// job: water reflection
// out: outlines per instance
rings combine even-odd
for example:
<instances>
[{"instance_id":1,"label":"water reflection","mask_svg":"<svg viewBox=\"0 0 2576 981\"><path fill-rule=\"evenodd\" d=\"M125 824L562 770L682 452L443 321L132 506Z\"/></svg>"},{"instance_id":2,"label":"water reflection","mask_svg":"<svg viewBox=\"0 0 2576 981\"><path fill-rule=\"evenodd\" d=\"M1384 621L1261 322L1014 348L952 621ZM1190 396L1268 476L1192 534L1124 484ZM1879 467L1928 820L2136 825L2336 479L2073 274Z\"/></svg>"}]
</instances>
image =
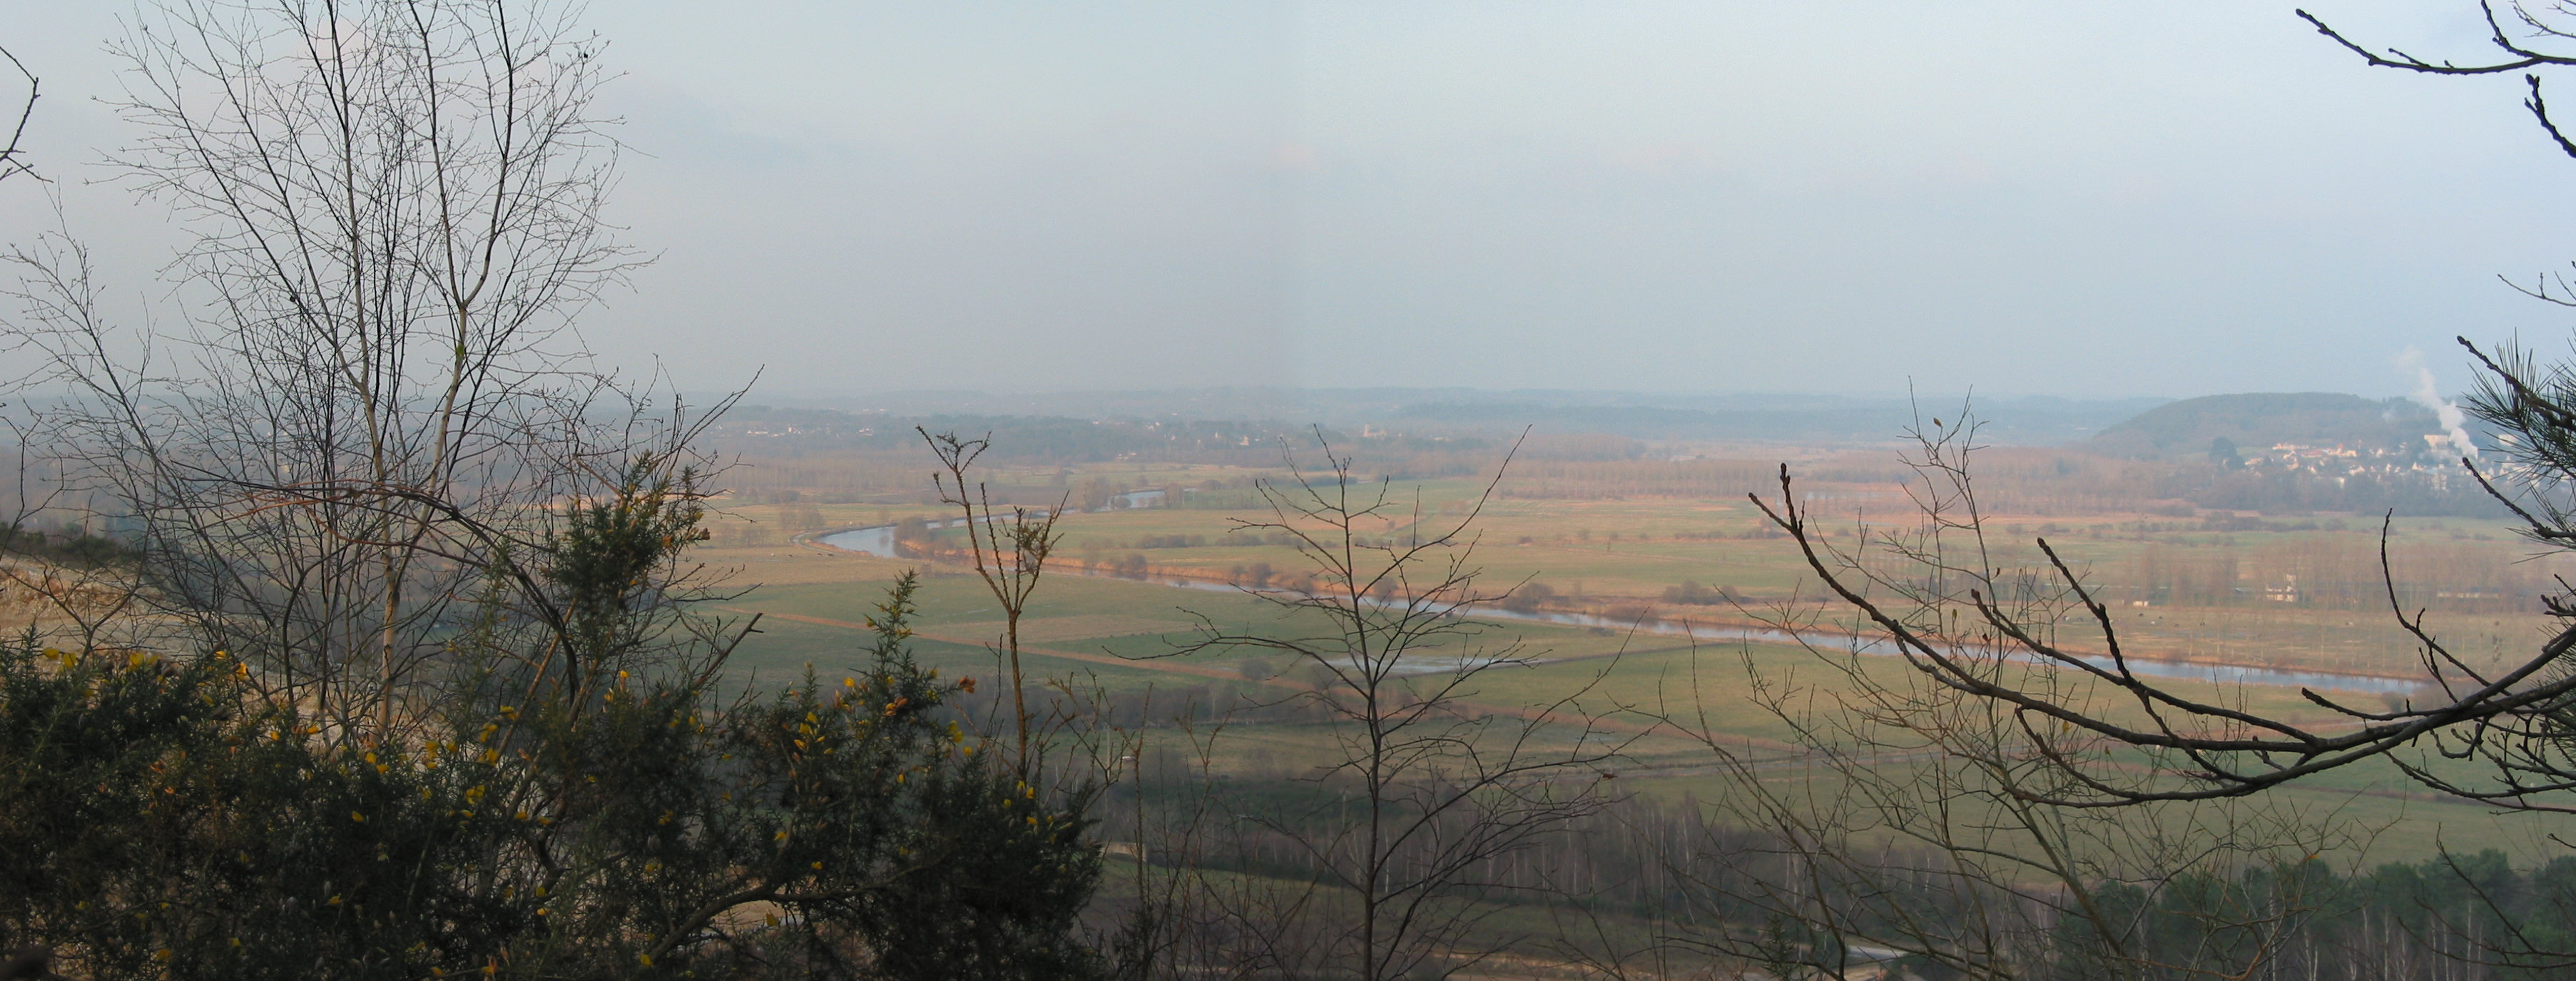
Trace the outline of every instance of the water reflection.
<instances>
[{"instance_id":1,"label":"water reflection","mask_svg":"<svg viewBox=\"0 0 2576 981\"><path fill-rule=\"evenodd\" d=\"M893 523L846 529L816 536L812 540L829 547L881 557L899 558L896 533L898 526ZM965 526L966 518L925 521L923 528L932 530ZM1035 508L1028 511L1031 518L1044 519L1049 508ZM987 521L1012 521L1012 516L998 516Z\"/></svg>"},{"instance_id":2,"label":"water reflection","mask_svg":"<svg viewBox=\"0 0 2576 981\"><path fill-rule=\"evenodd\" d=\"M895 525L890 524L849 529L819 536L814 540L829 547L887 558L899 557L896 548Z\"/></svg>"}]
</instances>

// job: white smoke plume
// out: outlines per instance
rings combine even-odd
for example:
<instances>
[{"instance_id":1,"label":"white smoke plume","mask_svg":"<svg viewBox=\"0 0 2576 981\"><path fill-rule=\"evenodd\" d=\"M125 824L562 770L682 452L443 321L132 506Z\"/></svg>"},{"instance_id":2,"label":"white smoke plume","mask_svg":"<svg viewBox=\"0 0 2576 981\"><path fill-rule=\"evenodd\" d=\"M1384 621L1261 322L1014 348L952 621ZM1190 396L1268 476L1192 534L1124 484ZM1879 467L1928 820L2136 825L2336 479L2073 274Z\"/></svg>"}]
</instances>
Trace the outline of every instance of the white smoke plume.
<instances>
[{"instance_id":1,"label":"white smoke plume","mask_svg":"<svg viewBox=\"0 0 2576 981\"><path fill-rule=\"evenodd\" d=\"M2440 426L2447 432L2447 440L2456 452L2465 457L2475 459L2480 455L2465 428L2465 412L2454 403L2440 396L2435 377L2426 364L2423 354L2410 345L2394 361L2401 371L2412 371L2418 386L2409 394L2409 399L2435 412Z\"/></svg>"}]
</instances>

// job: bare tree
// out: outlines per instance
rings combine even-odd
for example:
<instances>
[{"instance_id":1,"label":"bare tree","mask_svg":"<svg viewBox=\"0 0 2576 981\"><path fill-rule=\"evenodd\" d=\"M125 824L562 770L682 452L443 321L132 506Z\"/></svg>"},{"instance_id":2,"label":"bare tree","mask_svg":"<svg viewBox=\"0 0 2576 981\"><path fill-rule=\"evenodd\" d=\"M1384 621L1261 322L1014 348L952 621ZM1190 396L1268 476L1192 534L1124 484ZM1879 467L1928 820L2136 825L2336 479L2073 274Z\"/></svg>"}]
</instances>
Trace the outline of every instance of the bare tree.
<instances>
[{"instance_id":1,"label":"bare tree","mask_svg":"<svg viewBox=\"0 0 2576 981\"><path fill-rule=\"evenodd\" d=\"M1708 749L1727 783L1707 826L1670 844L1663 859L1691 913L1663 927L1668 943L1760 967L1771 976L1838 977L1899 962L1932 972L2004 977L2056 970L2104 977L2241 976L2279 965L2283 940L2329 899L2306 866L2369 833L2326 813L2272 798L2160 799L2125 808L2066 806L2092 793L2092 782L2134 766L2126 743L2086 738L1985 692L2008 688L2028 701L2104 718L2136 716L2119 703L2136 694L2039 651L2060 651L2055 627L2096 607L2063 565L2033 570L1986 535L1969 466L1975 424L1964 420L1917 429L1915 525L1861 524L1828 539L1789 498L1762 502L1807 551L1814 572L1868 617L1856 626L1819 623L1812 608L1741 609L1804 644L1818 678L1766 671L1744 657L1741 690L1788 734L1785 747L1759 749L1720 730L1711 686L1699 675L1664 721ZM2267 889L2222 888L2194 905L2193 945L2178 945L2151 923L2172 897L2210 882L2246 882L2251 876ZM1888 653L1901 653L1913 670L1889 670ZM2141 711L2150 719L2171 710L2151 703Z\"/></svg>"},{"instance_id":2,"label":"bare tree","mask_svg":"<svg viewBox=\"0 0 2576 981\"><path fill-rule=\"evenodd\" d=\"M2316 773L2381 760L2432 790L2510 810L2576 812L2575 674L2565 658L2576 639L2576 593L2544 599L2562 625L2534 651L2489 668L2455 653L2397 590L2383 535L2383 577L2394 624L2420 644L2426 698L2357 708L2310 689L2300 694L2334 721L2264 713L2141 670L2080 568L2039 538L2026 566L1989 537L1973 491L1974 423L1963 419L1918 434L1917 530L1863 529L1828 537L1782 471L1779 497L1753 499L1796 544L1819 582L1858 616L1839 640L1812 644L1842 682L1839 723L1798 728L1798 757L1757 764L1703 734L1738 776L1734 813L1771 833L1799 873L1787 888L1753 876L1757 904L1807 933L1789 947L1813 954L1817 937L1864 938L1910 957L2030 965L2066 956L2063 922L2080 921L2098 972L2277 973L2294 961L2311 968L2339 956L2560 971L2576 962L2564 937L2574 893L2539 873L2525 885L2498 884L2456 855L2429 869L2466 897L2417 911L2426 922L2361 942L2367 951L2322 954L2305 919L2316 897L2304 891L2324 870L2309 859L2350 834L2259 794ZM2531 542L2560 550L2576 540L2576 367L2543 365L2516 348L2492 355L2462 342L2487 372L2467 408L2494 429L2505 459L2460 464L2519 516ZM1984 916L1934 932L1870 903L1891 881L1919 888L1928 878L1909 862L1864 856L1848 813L1914 844L1959 888L2019 899L2062 945L2044 955L1962 942L1993 935ZM2240 878L2276 883L2271 893L2218 889L2238 906L2192 909L2192 938L2235 937L2215 950L2154 949L2142 924L2160 891L2186 881L2204 885L2232 862ZM1837 792L1797 802L1767 791L1755 773L1764 765L1820 766ZM2168 848L2147 830L2171 826L2178 812L2201 838ZM1861 664L1863 648L1900 658L1896 682ZM2081 853L2151 859L2107 864L2067 860ZM2042 894L2016 885L2015 867L2049 884ZM2098 827L2083 850L2050 843ZM2087 894L2130 891L2125 906Z\"/></svg>"},{"instance_id":3,"label":"bare tree","mask_svg":"<svg viewBox=\"0 0 2576 981\"><path fill-rule=\"evenodd\" d=\"M2407 615L2393 587L2388 595L2401 627L2421 641L2428 684L2443 695L2433 704L2378 712L2347 706L2309 690L2304 697L2349 719L2351 726L2327 729L2264 716L2186 693L2133 670L2111 613L2045 538L2036 540L2045 583L1990 563L1980 516L1930 503L1927 514L1980 544L1971 554L1897 552L1919 575L1882 575L1857 554L1829 544L1797 498L1784 466L1779 499L1752 499L1791 538L1822 585L1861 616L1864 628L1913 669L1941 685L2006 707L2033 751L2061 767L2069 781L2027 794L2048 804L2081 807L2240 796L2354 762L2383 758L2421 739L2464 727L2484 746L2515 719L2550 710L2576 691L2576 677L2552 669L2576 636L2564 630L2529 658L2500 672L2472 669L2425 629L2421 613ZM2014 590L2062 589L2084 631L2099 641L2081 648L2060 642L2061 620L2026 617L2011 604ZM1966 435L1955 429L1925 443L1936 455L1924 465L1947 476L1948 493L1965 494L1970 486ZM2056 674L1990 670L1997 658L2054 669L2119 702L2079 701L2033 682ZM2095 763L2104 744L2148 753L2152 767ZM2547 541L2562 531L2535 522L2531 534ZM2420 779L2440 779L2414 768Z\"/></svg>"},{"instance_id":4,"label":"bare tree","mask_svg":"<svg viewBox=\"0 0 2576 981\"><path fill-rule=\"evenodd\" d=\"M2576 588L2543 599L2561 626L2526 653L2491 667L2457 654L2400 593L2383 536L2382 577L2394 625L2419 645L2426 697L2391 706L2353 706L2308 689L2304 699L2337 717L2327 724L2255 712L2136 671L2112 616L2076 566L2039 538L2036 570L2006 572L1973 505L1973 424L1946 425L1935 419L1916 462L1927 492L1915 501L1930 528L1965 544L1943 549L1881 535L1876 558L1828 540L1781 470L1779 498L1754 501L1796 544L1822 586L1859 616L1858 630L1901 659L1925 698L1974 710L1992 722L1988 750L1956 742L1947 726L1876 703L1880 718L1915 736L1945 765L2021 766L2021 777L1998 784L2004 809L2065 822L2067 813L2195 806L2244 798L2339 767L2384 760L2431 789L2513 810L2576 812L2576 734L2567 721L2576 710ZM2525 538L2548 550L2576 546L2576 370L2510 346L2491 352L2459 340L2484 373L2467 409L2493 430L2504 459L2484 461L2463 445L2463 471L2519 516ZM2544 100L2542 72L2576 64L2576 11L2567 4L2480 3L2493 57L2468 62L2365 47L2305 10L2298 16L2372 66L2436 75L2523 74L2525 107L2558 150L2576 158L2576 146L2557 123ZM2442 957L2523 968L2562 969L2576 962L2559 923L2536 929L2504 916L2494 932L2439 938L2424 947ZM2513 287L2552 304L2576 305L2563 276ZM2462 873L2459 878L2492 915L2509 905ZM1975 854L1935 842L1946 855Z\"/></svg>"},{"instance_id":5,"label":"bare tree","mask_svg":"<svg viewBox=\"0 0 2576 981\"><path fill-rule=\"evenodd\" d=\"M974 571L994 597L1004 613L1004 632L995 648L1009 672L1016 747L1015 766L1026 780L1034 773L1030 741L1032 729L1019 635L1020 621L1044 573L1046 560L1062 536L1054 528L1064 509L1064 497L1052 508L1011 507L1006 518L992 504L988 487L979 479L969 486L969 473L990 444L990 438L967 440L950 433L934 435L916 427L940 461L941 469L932 476L942 502L961 510Z\"/></svg>"},{"instance_id":6,"label":"bare tree","mask_svg":"<svg viewBox=\"0 0 2576 981\"><path fill-rule=\"evenodd\" d=\"M23 139L41 92L40 79L5 47L0 47L0 59L5 59L13 70L25 80L26 92L15 121L10 126L5 144L0 144L0 182L18 174L34 175L34 171L24 158Z\"/></svg>"},{"instance_id":7,"label":"bare tree","mask_svg":"<svg viewBox=\"0 0 2576 981\"><path fill-rule=\"evenodd\" d=\"M1908 616L1867 595L1872 576L1822 544L1796 500L1784 465L1777 505L1755 502L1794 539L1823 583L1885 635L1913 668L1942 685L2007 708L2037 751L2069 776L2065 786L2033 797L2060 806L2113 807L2160 800L2192 800L2249 795L2316 773L2367 760L2388 759L2433 788L2512 809L2576 811L2563 794L2576 788L2566 714L2576 702L2576 674L2565 659L2576 646L2576 589L2543 600L2562 626L2526 656L2483 670L2453 652L2399 594L2382 545L2383 582L2395 625L2418 642L2430 700L2377 711L2345 705L2310 690L2306 700L2336 712L2345 724L2321 727L2272 718L2181 695L2129 669L2112 616L2044 538L2036 542L2058 584L2075 600L2088 633L2099 638L2099 656L2061 646L2051 632L2000 604L1989 567L1946 567L1914 605L1947 613L1949 620ZM2464 446L2463 470L2520 518L2525 538L2550 550L2576 546L2576 366L2547 364L2515 344L2490 353L2463 337L2457 341L2484 372L2466 408L2493 429L2504 459L2484 465ZM2525 74L2526 108L2563 153L2576 154L2542 98L2541 70L2576 65L2576 54L2548 50L2576 41L2568 5L2481 2L2494 60L2467 64L2362 46L2305 10L2298 15L2371 65L2434 75ZM1963 629L1999 649L2092 682L2135 706L2125 718L2086 708L2006 679L1980 676L1971 663L1945 653L1945 638ZM1936 453L1927 463L1963 492L1969 485L1966 433L1954 426L1925 444ZM2427 743L2447 758L2485 760L2492 783L2473 783L2408 760L2398 751ZM2127 776L2084 765L2086 747L2100 744L2144 750L2155 765ZM2571 303L2563 280L2545 279L2522 291L2554 303ZM1983 534L1972 512L1958 530Z\"/></svg>"},{"instance_id":8,"label":"bare tree","mask_svg":"<svg viewBox=\"0 0 2576 981\"><path fill-rule=\"evenodd\" d=\"M2243 796L2355 762L2388 758L2435 788L2515 809L2576 810L2553 795L2576 788L2576 766L2568 763L2562 716L2576 696L2576 675L2564 661L2576 644L2576 592L2546 599L2546 611L2568 622L2529 654L2498 668L2480 669L2451 651L2383 575L2395 624L2420 644L2429 702L2370 712L2307 690L2306 700L2339 714L2344 723L2320 728L2184 695L2131 669L2114 620L2078 574L2043 538L2036 541L2046 579L2072 601L2088 650L2059 643L2057 623L2027 616L2005 597L2014 588L1985 549L1985 528L1972 506L1972 432L1965 420L1943 427L1937 419L1918 464L1939 496L1916 501L1928 520L1977 542L1974 555L1898 551L1923 574L1902 579L1884 576L1824 541L1782 467L1778 500L1752 499L1798 545L1810 570L1922 677L2007 710L2034 750L2069 778L2055 789L2026 791L2032 799L2059 806L2114 807L2146 802ZM2515 345L2490 353L2462 337L2458 341L2484 372L2467 409L2494 429L2505 453L2501 464L2462 457L2463 470L2520 517L2526 538L2551 550L2576 546L2576 368L2547 364ZM2467 65L2395 51L2374 53L2303 10L2299 15L2370 64L2442 76L2526 72L2528 110L2562 150L2576 156L2541 98L2538 70L2576 64L2576 54L2552 53L2541 46L2576 41L2564 5L2480 4L2499 60ZM2063 672L2125 702L2121 715L2025 683L2043 674L1994 675L1965 650L1986 650ZM2436 745L2449 757L2486 759L2497 783L2473 786L2411 763L2397 752L2420 743ZM2108 745L2146 752L2151 767L2088 767L2089 748ZM2564 286L2545 281L2525 291L2564 303Z\"/></svg>"},{"instance_id":9,"label":"bare tree","mask_svg":"<svg viewBox=\"0 0 2576 981\"><path fill-rule=\"evenodd\" d=\"M2576 159L2576 144L2556 122L2543 96L2543 71L2576 65L2576 7L2560 0L2538 4L2512 0L2501 5L2491 0L2479 0L2491 55L2464 63L2447 58L2424 57L2393 47L2374 51L2302 8L2295 13L2328 39L2363 58L2368 65L2431 75L2470 76L2522 73L2526 93L2522 104L2558 150ZM2528 287L2509 277L2500 277L2510 286L2526 295L2564 306L2576 306L2576 294L2563 274L2537 276Z\"/></svg>"},{"instance_id":10,"label":"bare tree","mask_svg":"<svg viewBox=\"0 0 2576 981\"><path fill-rule=\"evenodd\" d=\"M1302 807L1245 813L1251 829L1285 847L1324 890L1286 897L1297 915L1335 923L1329 945L1340 971L1365 979L1447 975L1490 956L1496 948L1476 928L1517 886L1488 876L1495 859L1521 851L1603 805L1605 770L1628 745L1582 703L1595 686L1588 683L1540 705L1499 707L1474 702L1482 678L1535 663L1516 638L1495 639L1471 614L1510 592L1478 588L1472 527L1493 492L1493 482L1464 514L1451 519L1406 510L1382 485L1374 488L1325 442L1326 470L1311 474L1289 461L1293 483L1259 485L1273 517L1236 523L1238 530L1288 536L1314 565L1314 591L1250 590L1282 611L1281 632L1228 631L1203 618L1203 636L1182 652L1266 650L1303 665L1315 684L1298 696L1329 719L1339 755L1307 784ZM1387 537L1372 535L1368 526L1402 516L1408 527ZM1273 915L1269 928L1293 931L1293 924Z\"/></svg>"},{"instance_id":11,"label":"bare tree","mask_svg":"<svg viewBox=\"0 0 2576 981\"><path fill-rule=\"evenodd\" d=\"M193 240L172 266L193 302L177 331L121 331L104 312L78 244L56 238L14 255L28 277L21 331L49 355L53 374L76 398L48 419L68 476L107 500L96 509L143 550L150 595L197 640L240 652L292 699L346 734L396 725L403 690L440 651L439 635L462 585L514 552L543 547L551 502L617 487L641 453L676 454L690 428L679 411L592 368L570 319L638 261L601 220L600 205L614 184L617 146L591 102L604 77L597 42L544 0L178 0L143 11L114 49L130 66L120 110L144 135L113 161L138 194L173 206Z\"/></svg>"}]
</instances>

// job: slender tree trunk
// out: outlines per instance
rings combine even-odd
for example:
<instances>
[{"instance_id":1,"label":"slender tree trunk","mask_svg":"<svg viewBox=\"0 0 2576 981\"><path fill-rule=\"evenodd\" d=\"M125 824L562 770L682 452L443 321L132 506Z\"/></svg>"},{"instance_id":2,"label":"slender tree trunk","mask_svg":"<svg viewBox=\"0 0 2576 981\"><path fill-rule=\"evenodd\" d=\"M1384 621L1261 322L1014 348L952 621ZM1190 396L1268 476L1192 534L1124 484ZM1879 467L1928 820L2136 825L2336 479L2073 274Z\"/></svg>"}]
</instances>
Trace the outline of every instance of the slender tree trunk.
<instances>
[{"instance_id":1,"label":"slender tree trunk","mask_svg":"<svg viewBox=\"0 0 2576 981\"><path fill-rule=\"evenodd\" d=\"M1017 631L1020 614L1020 605L1015 603L1006 608L1006 646L1010 666L1017 739L1017 764L1022 770L1025 778L1029 751L1029 716L1025 701L1025 691L1021 660L1021 647ZM970 535L972 522L970 511Z\"/></svg>"}]
</instances>

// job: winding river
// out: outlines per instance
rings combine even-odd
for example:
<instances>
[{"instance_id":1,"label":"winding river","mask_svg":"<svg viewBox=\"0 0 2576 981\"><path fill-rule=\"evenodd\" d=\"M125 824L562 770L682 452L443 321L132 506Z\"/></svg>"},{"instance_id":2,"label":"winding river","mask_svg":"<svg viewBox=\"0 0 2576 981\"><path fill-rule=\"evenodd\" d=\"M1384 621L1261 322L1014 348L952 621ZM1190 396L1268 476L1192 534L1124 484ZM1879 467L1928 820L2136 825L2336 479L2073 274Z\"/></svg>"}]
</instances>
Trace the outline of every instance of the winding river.
<instances>
[{"instance_id":1,"label":"winding river","mask_svg":"<svg viewBox=\"0 0 2576 981\"><path fill-rule=\"evenodd\" d=\"M1780 630L1670 622L1633 624L1588 614L1552 612L1519 613L1494 607L1477 608L1476 617L1495 620L1532 622L1687 638L1691 641L1818 645L1864 655L1893 656L1897 653L1891 639L1868 636L1812 634L1802 638ZM2125 663L2134 675L2228 684L2268 685L2371 694L2407 694L2425 686L2423 679L2197 662L2130 658ZM831 548L889 558L898 557L894 524L846 529L817 536L810 540ZM1151 577L1142 581L1178 588L1231 593L1241 591L1231 584L1165 577ZM2086 662L2105 669L2114 669L2107 655L2083 657ZM1446 662L1421 666L1423 671L1449 670ZM935 528L964 524L962 518L928 525ZM2016 652L2013 659L2037 664L2035 656ZM1105 575L1075 568L1076 575Z\"/></svg>"}]
</instances>

